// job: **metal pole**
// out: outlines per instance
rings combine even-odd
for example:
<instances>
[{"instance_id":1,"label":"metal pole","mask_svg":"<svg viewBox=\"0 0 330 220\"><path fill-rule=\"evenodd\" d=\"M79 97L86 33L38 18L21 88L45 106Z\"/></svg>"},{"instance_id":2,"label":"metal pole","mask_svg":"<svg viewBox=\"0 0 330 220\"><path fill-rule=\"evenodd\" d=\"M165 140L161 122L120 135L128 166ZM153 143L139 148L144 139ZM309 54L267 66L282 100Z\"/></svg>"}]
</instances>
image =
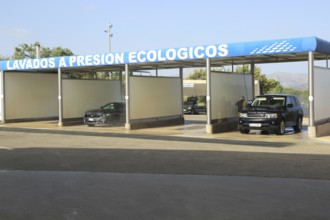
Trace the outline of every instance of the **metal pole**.
<instances>
[{"instance_id":1,"label":"metal pole","mask_svg":"<svg viewBox=\"0 0 330 220\"><path fill-rule=\"evenodd\" d=\"M58 68L58 96L59 112L59 117L58 126L63 126L63 107L62 90L62 75L61 68Z\"/></svg>"},{"instance_id":2,"label":"metal pole","mask_svg":"<svg viewBox=\"0 0 330 220\"><path fill-rule=\"evenodd\" d=\"M129 86L130 88L129 81L129 65L127 64L125 64L125 70L126 84L126 88L125 86L126 92L125 96L126 108L126 122L125 127L126 129L130 129L130 99L129 101L130 95L130 90Z\"/></svg>"},{"instance_id":3,"label":"metal pole","mask_svg":"<svg viewBox=\"0 0 330 220\"><path fill-rule=\"evenodd\" d=\"M207 94L206 98L207 102L207 125L210 125L211 123L211 112L212 114L211 107L211 71L210 58L207 58L206 61L206 69L207 85Z\"/></svg>"},{"instance_id":4,"label":"metal pole","mask_svg":"<svg viewBox=\"0 0 330 220\"><path fill-rule=\"evenodd\" d=\"M183 67L180 67L179 70L180 79L181 83L180 82L181 86L181 106L182 112L181 116L182 118L184 114L183 111Z\"/></svg>"},{"instance_id":5,"label":"metal pole","mask_svg":"<svg viewBox=\"0 0 330 220\"><path fill-rule=\"evenodd\" d=\"M121 101L123 101L123 78L122 74L123 76L123 71L121 70L118 72L119 74L120 87Z\"/></svg>"},{"instance_id":6,"label":"metal pole","mask_svg":"<svg viewBox=\"0 0 330 220\"><path fill-rule=\"evenodd\" d=\"M108 33L108 37L109 51L111 54L111 39L113 35L111 31L111 30L113 26L111 23L109 23L108 30L105 30L106 33Z\"/></svg>"},{"instance_id":7,"label":"metal pole","mask_svg":"<svg viewBox=\"0 0 330 220\"><path fill-rule=\"evenodd\" d=\"M1 82L0 89L1 87L0 95L1 101L0 99L1 105L1 110L0 108L1 114L0 122L5 123L5 82L4 84L5 78L5 73L6 72L2 71L0 73L0 84Z\"/></svg>"},{"instance_id":8,"label":"metal pole","mask_svg":"<svg viewBox=\"0 0 330 220\"><path fill-rule=\"evenodd\" d=\"M308 55L308 75L309 93L309 127L313 127L315 125L314 118L314 80L314 54L313 52L309 52Z\"/></svg>"},{"instance_id":9,"label":"metal pole","mask_svg":"<svg viewBox=\"0 0 330 220\"><path fill-rule=\"evenodd\" d=\"M40 57L40 44L41 43L37 42L35 43L36 57L38 60Z\"/></svg>"},{"instance_id":10,"label":"metal pole","mask_svg":"<svg viewBox=\"0 0 330 220\"><path fill-rule=\"evenodd\" d=\"M252 97L250 98L254 99L255 95L255 79L254 75L255 71L255 64L253 63L251 63L251 71L252 85ZM247 98L248 100L248 97Z\"/></svg>"}]
</instances>

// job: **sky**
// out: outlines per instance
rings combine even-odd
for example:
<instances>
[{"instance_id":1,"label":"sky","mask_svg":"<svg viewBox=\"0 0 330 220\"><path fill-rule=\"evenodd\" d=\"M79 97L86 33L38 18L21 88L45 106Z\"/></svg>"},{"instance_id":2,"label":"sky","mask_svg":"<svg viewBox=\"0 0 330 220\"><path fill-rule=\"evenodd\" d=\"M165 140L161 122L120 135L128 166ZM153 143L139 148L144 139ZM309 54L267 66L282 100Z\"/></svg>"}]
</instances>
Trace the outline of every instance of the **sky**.
<instances>
[{"instance_id":1,"label":"sky","mask_svg":"<svg viewBox=\"0 0 330 220\"><path fill-rule=\"evenodd\" d=\"M278 0L274 1L254 0L167 0L160 1L150 0L58 0L54 1L36 0L0 0L0 56L11 56L14 52L14 48L23 43L33 44L37 41L44 47L58 47L69 48L75 55L87 55L108 52L109 48L108 34L103 31L108 29L109 23L113 24L111 43L112 52L123 52L154 49L176 48L180 47L216 44L268 40L299 37L315 36L330 41L329 15L330 1L324 0L303 1L299 0ZM307 72L307 63L302 63L290 64L262 65L261 67L264 73L281 72Z\"/></svg>"}]
</instances>

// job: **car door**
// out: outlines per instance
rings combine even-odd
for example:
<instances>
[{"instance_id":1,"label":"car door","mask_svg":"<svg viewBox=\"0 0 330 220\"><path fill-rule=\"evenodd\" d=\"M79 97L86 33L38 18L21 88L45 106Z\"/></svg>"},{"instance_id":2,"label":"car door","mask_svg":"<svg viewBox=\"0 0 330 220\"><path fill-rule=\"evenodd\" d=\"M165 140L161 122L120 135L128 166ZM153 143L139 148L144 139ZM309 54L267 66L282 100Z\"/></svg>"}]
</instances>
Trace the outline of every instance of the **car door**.
<instances>
[{"instance_id":1,"label":"car door","mask_svg":"<svg viewBox=\"0 0 330 220\"><path fill-rule=\"evenodd\" d=\"M287 97L286 108L286 124L287 126L291 126L295 124L296 119L295 118L295 114L296 108L294 99L290 96Z\"/></svg>"},{"instance_id":2,"label":"car door","mask_svg":"<svg viewBox=\"0 0 330 220\"><path fill-rule=\"evenodd\" d=\"M120 118L122 122L125 122L126 120L126 107L125 103L121 103L120 106Z\"/></svg>"},{"instance_id":3,"label":"car door","mask_svg":"<svg viewBox=\"0 0 330 220\"><path fill-rule=\"evenodd\" d=\"M302 110L301 105L297 97L292 97L294 104L293 122L295 125L298 121L298 117L302 116L303 114Z\"/></svg>"}]
</instances>

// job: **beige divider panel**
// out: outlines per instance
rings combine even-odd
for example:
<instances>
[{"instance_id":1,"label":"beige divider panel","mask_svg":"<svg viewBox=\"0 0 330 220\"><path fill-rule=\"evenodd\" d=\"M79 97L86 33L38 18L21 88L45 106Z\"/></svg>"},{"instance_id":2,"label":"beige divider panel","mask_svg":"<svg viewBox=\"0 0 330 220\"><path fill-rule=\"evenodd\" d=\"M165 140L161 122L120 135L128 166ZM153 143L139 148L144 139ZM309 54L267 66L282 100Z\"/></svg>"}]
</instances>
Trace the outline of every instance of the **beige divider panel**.
<instances>
[{"instance_id":1,"label":"beige divider panel","mask_svg":"<svg viewBox=\"0 0 330 220\"><path fill-rule=\"evenodd\" d=\"M182 105L181 82L180 78L171 78L149 77L130 77L130 102L131 106L130 113L130 118L134 120L135 119L141 119L162 117L180 115L182 114Z\"/></svg>"},{"instance_id":2,"label":"beige divider panel","mask_svg":"<svg viewBox=\"0 0 330 220\"><path fill-rule=\"evenodd\" d=\"M57 75L53 74L37 73L39 74L31 73L6 73L5 84L6 82L5 91L5 106L6 118L7 120L14 119L34 119L39 118L58 117L58 102Z\"/></svg>"},{"instance_id":3,"label":"beige divider panel","mask_svg":"<svg viewBox=\"0 0 330 220\"><path fill-rule=\"evenodd\" d=\"M121 102L121 90L120 81L116 80L81 80L63 79L63 119L83 117L85 112L92 109L99 108L103 105L109 102Z\"/></svg>"},{"instance_id":4,"label":"beige divider panel","mask_svg":"<svg viewBox=\"0 0 330 220\"><path fill-rule=\"evenodd\" d=\"M206 80L183 80L183 96L206 96L206 90L207 92L206 85Z\"/></svg>"},{"instance_id":5,"label":"beige divider panel","mask_svg":"<svg viewBox=\"0 0 330 220\"><path fill-rule=\"evenodd\" d=\"M235 73L211 73L211 97L212 119L221 119L228 118L237 117L237 108L236 103L243 95L246 99L252 99L252 79L251 75L246 75Z\"/></svg>"},{"instance_id":6,"label":"beige divider panel","mask_svg":"<svg viewBox=\"0 0 330 220\"><path fill-rule=\"evenodd\" d=\"M329 84L330 82L330 69L328 68L316 67L314 69L314 116L315 122L330 119L330 104L329 100L330 88Z\"/></svg>"},{"instance_id":7,"label":"beige divider panel","mask_svg":"<svg viewBox=\"0 0 330 220\"><path fill-rule=\"evenodd\" d=\"M3 85L2 79L3 81L2 75L3 77L2 72L0 72L0 116L0 121L3 121L3 105L2 101L3 97L1 97L3 95L2 92L3 94L2 87L2 83Z\"/></svg>"}]
</instances>

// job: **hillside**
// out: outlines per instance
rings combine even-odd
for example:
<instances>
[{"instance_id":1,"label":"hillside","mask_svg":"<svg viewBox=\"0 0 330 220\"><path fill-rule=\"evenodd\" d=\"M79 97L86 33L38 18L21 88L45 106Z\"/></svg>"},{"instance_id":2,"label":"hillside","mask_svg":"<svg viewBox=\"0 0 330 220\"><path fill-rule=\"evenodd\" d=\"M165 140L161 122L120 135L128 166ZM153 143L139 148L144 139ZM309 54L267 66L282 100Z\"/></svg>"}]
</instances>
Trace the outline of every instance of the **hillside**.
<instances>
[{"instance_id":1,"label":"hillside","mask_svg":"<svg viewBox=\"0 0 330 220\"><path fill-rule=\"evenodd\" d=\"M290 88L300 90L307 90L308 88L308 77L307 73L303 73L281 72L275 72L273 73L267 74L267 76L268 78L273 79L279 81L284 88Z\"/></svg>"}]
</instances>

